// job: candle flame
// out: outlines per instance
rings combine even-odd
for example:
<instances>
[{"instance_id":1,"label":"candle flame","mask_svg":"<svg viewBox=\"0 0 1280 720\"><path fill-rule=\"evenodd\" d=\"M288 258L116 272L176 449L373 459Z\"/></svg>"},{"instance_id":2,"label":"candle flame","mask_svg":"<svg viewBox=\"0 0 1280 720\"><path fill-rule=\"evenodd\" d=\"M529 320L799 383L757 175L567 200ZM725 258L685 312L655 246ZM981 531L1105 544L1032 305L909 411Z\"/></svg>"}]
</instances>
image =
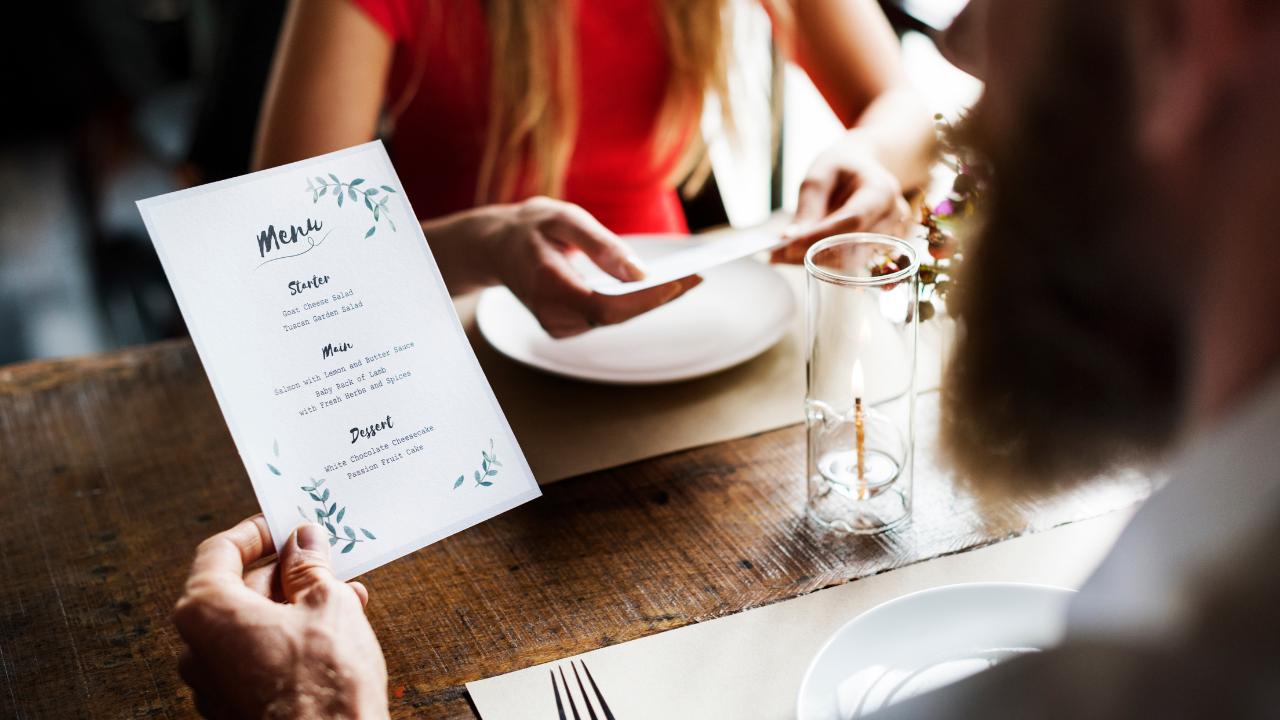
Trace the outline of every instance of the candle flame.
<instances>
[{"instance_id":1,"label":"candle flame","mask_svg":"<svg viewBox=\"0 0 1280 720\"><path fill-rule=\"evenodd\" d=\"M860 399L864 396L865 386L865 379L860 359L854 361L850 378L852 394L855 399Z\"/></svg>"}]
</instances>

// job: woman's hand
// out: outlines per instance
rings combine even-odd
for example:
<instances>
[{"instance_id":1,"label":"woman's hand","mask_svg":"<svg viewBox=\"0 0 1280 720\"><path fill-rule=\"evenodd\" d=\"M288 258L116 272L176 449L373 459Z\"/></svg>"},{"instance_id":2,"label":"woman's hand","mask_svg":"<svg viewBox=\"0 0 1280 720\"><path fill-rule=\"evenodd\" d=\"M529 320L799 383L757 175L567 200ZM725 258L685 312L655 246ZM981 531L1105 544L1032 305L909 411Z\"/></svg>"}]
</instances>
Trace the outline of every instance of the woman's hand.
<instances>
[{"instance_id":1,"label":"woman's hand","mask_svg":"<svg viewBox=\"0 0 1280 720\"><path fill-rule=\"evenodd\" d=\"M901 237L910 223L911 212L898 177L878 161L871 147L855 130L820 155L812 165L800 187L796 213L793 223L782 235L789 243L773 253L774 262L801 263L809 247L819 240L835 234L851 232L876 232Z\"/></svg>"},{"instance_id":2,"label":"woman's hand","mask_svg":"<svg viewBox=\"0 0 1280 720\"><path fill-rule=\"evenodd\" d=\"M701 277L693 276L628 295L610 296L594 293L570 264L571 255L581 251L601 269L622 281L634 281L644 278L644 271L624 243L580 206L539 196L510 207L502 230L491 236L489 256L500 280L531 310L542 326L552 337L563 338L579 334L598 326L620 323L674 300L701 282Z\"/></svg>"},{"instance_id":3,"label":"woman's hand","mask_svg":"<svg viewBox=\"0 0 1280 720\"><path fill-rule=\"evenodd\" d=\"M194 692L197 710L207 718L278 717L388 718L386 669L382 651L363 610L369 596L362 583L341 583L330 570L328 536L318 524L301 525L281 550L277 561L246 571L245 567L273 552L271 536L263 516L254 516L200 544L183 594L174 608L173 620L187 648L179 663L180 674Z\"/></svg>"},{"instance_id":4,"label":"woman's hand","mask_svg":"<svg viewBox=\"0 0 1280 720\"><path fill-rule=\"evenodd\" d=\"M424 230L452 292L456 294L485 285L504 284L525 304L552 338L570 337L599 326L620 323L676 299L701 282L701 277L693 276L627 295L611 296L594 293L569 262L575 253L584 253L594 264L621 281L642 280L644 272L623 242L578 205L537 196L516 204L488 206L424 224Z\"/></svg>"}]
</instances>

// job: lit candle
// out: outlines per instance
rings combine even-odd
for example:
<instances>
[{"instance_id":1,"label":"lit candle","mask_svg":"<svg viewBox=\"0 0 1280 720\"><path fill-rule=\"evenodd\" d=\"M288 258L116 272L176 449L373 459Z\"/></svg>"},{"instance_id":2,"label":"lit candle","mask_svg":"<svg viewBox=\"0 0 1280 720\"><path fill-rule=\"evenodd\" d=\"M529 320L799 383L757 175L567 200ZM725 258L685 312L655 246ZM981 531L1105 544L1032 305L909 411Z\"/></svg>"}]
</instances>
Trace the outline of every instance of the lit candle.
<instances>
[{"instance_id":1,"label":"lit candle","mask_svg":"<svg viewBox=\"0 0 1280 720\"><path fill-rule=\"evenodd\" d=\"M864 451L865 441L865 434L862 398L864 391L865 380L860 360L855 360L851 374L851 388L854 399L854 421L856 440L855 444L857 477L859 482L858 495L859 499L864 499L866 494Z\"/></svg>"}]
</instances>

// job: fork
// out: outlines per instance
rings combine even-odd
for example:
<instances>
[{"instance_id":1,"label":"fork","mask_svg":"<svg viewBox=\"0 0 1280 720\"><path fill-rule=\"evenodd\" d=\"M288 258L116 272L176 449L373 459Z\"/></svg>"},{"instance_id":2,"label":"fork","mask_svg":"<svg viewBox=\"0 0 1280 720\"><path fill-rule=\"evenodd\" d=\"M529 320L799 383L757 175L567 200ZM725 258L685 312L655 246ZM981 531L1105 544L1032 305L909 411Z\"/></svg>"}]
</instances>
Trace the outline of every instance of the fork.
<instances>
[{"instance_id":1,"label":"fork","mask_svg":"<svg viewBox=\"0 0 1280 720\"><path fill-rule=\"evenodd\" d=\"M616 720L591 673L584 661L570 661L570 666L578 686L589 720L599 720L590 700L576 664L581 665L603 714L605 720ZM551 678L558 716L560 720L568 720L563 706L566 701L575 720L582 720L575 702L561 664L558 668L560 675L560 683L564 688L564 701L561 697L560 687L557 683L555 670L550 671Z\"/></svg>"}]
</instances>

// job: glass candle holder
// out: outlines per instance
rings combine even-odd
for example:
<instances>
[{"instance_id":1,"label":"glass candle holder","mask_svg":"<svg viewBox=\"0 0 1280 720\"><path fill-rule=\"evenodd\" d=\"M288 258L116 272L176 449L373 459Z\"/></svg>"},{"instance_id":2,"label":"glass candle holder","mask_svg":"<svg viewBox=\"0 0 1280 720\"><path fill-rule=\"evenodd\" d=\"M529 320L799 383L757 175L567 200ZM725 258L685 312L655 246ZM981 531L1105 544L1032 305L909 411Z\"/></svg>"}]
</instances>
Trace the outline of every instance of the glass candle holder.
<instances>
[{"instance_id":1,"label":"glass candle holder","mask_svg":"<svg viewBox=\"0 0 1280 720\"><path fill-rule=\"evenodd\" d=\"M813 245L806 254L807 286L807 516L821 527L841 532L867 534L882 532L908 519L911 513L914 451L914 416L918 313L918 261L915 249L901 239L881 235L857 233L832 236Z\"/></svg>"}]
</instances>

